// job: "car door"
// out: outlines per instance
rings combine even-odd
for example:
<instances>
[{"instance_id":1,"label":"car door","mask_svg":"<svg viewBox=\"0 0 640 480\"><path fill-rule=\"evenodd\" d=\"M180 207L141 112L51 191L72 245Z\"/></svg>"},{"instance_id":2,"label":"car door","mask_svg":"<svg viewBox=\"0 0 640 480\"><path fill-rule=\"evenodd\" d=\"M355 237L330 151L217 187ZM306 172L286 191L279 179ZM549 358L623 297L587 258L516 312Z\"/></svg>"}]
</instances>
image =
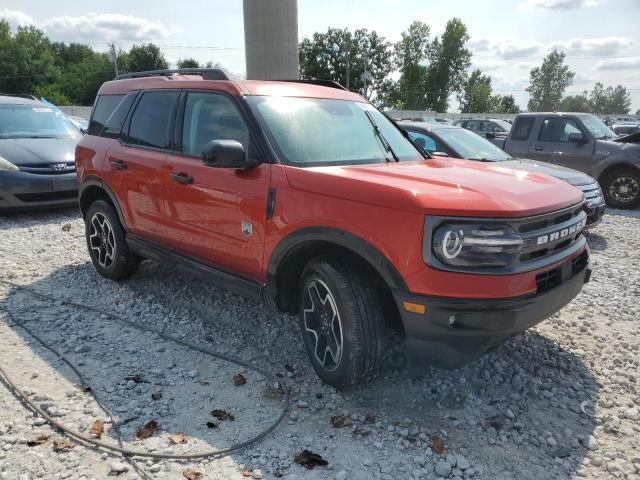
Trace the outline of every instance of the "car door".
<instances>
[{"instance_id":1,"label":"car door","mask_svg":"<svg viewBox=\"0 0 640 480\"><path fill-rule=\"evenodd\" d=\"M118 172L120 177L117 190L117 194L129 234L161 244L165 244L167 239L166 220L164 205L166 198L162 173L168 150L170 148L178 97L178 91L148 91L142 93L135 104L133 110L120 135L120 142L114 144L107 153L108 167Z\"/></svg>"},{"instance_id":2,"label":"car door","mask_svg":"<svg viewBox=\"0 0 640 480\"><path fill-rule=\"evenodd\" d=\"M588 133L582 129L581 125L574 117L558 116L542 118L538 136L531 144L530 150L538 160L590 173L591 162L586 162L582 160L585 156L589 156L594 146L594 142ZM571 141L571 135L581 135L584 140L580 142Z\"/></svg>"},{"instance_id":3,"label":"car door","mask_svg":"<svg viewBox=\"0 0 640 480\"><path fill-rule=\"evenodd\" d=\"M511 155L518 158L531 158L535 159L536 157L530 155L530 138L534 129L536 118L533 116L522 116L516 118L513 126L508 135L507 139L503 148Z\"/></svg>"},{"instance_id":4,"label":"car door","mask_svg":"<svg viewBox=\"0 0 640 480\"><path fill-rule=\"evenodd\" d=\"M266 213L271 171L269 163L261 163L256 167L249 170L211 167L203 164L201 154L203 147L211 140L236 140L242 143L250 158L260 159L261 155L251 134L248 125L233 98L223 93L190 91L184 93L181 102L179 137L179 151L173 153L167 158L164 175L164 186L168 199L167 205L168 233L172 246L178 251L214 266L255 279L262 278L262 260L265 235Z\"/></svg>"}]
</instances>

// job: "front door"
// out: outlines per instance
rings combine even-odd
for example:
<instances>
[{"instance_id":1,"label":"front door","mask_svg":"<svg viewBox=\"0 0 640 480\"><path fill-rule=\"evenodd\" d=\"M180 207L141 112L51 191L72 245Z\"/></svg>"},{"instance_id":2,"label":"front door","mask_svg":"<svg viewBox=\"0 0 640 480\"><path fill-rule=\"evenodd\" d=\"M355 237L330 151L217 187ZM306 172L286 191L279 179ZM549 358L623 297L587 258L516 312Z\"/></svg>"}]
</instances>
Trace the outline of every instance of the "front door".
<instances>
[{"instance_id":1,"label":"front door","mask_svg":"<svg viewBox=\"0 0 640 480\"><path fill-rule=\"evenodd\" d=\"M222 93L198 92L188 92L183 98L183 107L180 151L168 156L163 174L167 198L168 235L172 245L176 250L219 268L239 273L254 279L261 279L267 203L271 171L269 163L263 163L249 170L210 167L203 164L201 154L203 148L210 140L236 140L243 144L250 157L261 159L246 123L232 98Z\"/></svg>"}]
</instances>

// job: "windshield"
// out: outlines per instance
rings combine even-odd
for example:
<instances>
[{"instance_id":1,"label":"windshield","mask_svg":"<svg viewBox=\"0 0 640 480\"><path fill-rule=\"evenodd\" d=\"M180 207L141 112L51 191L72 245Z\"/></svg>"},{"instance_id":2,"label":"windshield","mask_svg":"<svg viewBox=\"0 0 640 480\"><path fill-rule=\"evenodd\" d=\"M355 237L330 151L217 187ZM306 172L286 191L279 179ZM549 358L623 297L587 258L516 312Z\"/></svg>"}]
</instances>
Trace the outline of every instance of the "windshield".
<instances>
[{"instance_id":1,"label":"windshield","mask_svg":"<svg viewBox=\"0 0 640 480\"><path fill-rule=\"evenodd\" d=\"M424 159L421 154L385 116L368 103L340 100L289 97L269 97L255 96L246 98L254 113L263 121L280 155L285 163L300 166L332 165L378 163L388 161L394 161L394 155L399 161Z\"/></svg>"},{"instance_id":2,"label":"windshield","mask_svg":"<svg viewBox=\"0 0 640 480\"><path fill-rule=\"evenodd\" d=\"M512 157L489 141L470 131L462 128L446 128L448 129L437 130L437 133L460 157L471 160L478 160L501 161L513 159Z\"/></svg>"},{"instance_id":3,"label":"windshield","mask_svg":"<svg viewBox=\"0 0 640 480\"><path fill-rule=\"evenodd\" d=\"M597 117L593 115L587 115L578 117L582 120L584 125L590 133L595 139L612 139L618 136Z\"/></svg>"},{"instance_id":4,"label":"windshield","mask_svg":"<svg viewBox=\"0 0 640 480\"><path fill-rule=\"evenodd\" d=\"M512 126L513 125L504 120L494 120L494 124L495 123L501 127L502 127L503 131L508 132L511 130Z\"/></svg>"},{"instance_id":5,"label":"windshield","mask_svg":"<svg viewBox=\"0 0 640 480\"><path fill-rule=\"evenodd\" d=\"M0 138L74 138L80 136L80 132L61 112L57 112L47 106L11 104L12 105L0 105Z\"/></svg>"}]
</instances>

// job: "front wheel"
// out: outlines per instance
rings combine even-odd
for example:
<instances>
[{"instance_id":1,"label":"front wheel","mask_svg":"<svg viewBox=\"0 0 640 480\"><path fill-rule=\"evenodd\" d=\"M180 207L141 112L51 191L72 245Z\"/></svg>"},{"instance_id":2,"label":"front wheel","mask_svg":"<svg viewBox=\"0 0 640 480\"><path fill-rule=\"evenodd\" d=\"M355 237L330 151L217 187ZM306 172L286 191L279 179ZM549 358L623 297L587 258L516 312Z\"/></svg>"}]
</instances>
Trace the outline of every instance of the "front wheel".
<instances>
[{"instance_id":1,"label":"front wheel","mask_svg":"<svg viewBox=\"0 0 640 480\"><path fill-rule=\"evenodd\" d=\"M628 209L633 208L640 204L640 173L629 169L621 169L605 174L601 181L602 190L607 204L613 208Z\"/></svg>"},{"instance_id":2,"label":"front wheel","mask_svg":"<svg viewBox=\"0 0 640 480\"><path fill-rule=\"evenodd\" d=\"M383 309L375 288L365 278L354 265L330 259L319 259L313 261L305 268L300 286L299 319L304 344L316 373L326 383L336 388L341 389L369 382L375 377L379 366L383 343L384 331Z\"/></svg>"}]
</instances>

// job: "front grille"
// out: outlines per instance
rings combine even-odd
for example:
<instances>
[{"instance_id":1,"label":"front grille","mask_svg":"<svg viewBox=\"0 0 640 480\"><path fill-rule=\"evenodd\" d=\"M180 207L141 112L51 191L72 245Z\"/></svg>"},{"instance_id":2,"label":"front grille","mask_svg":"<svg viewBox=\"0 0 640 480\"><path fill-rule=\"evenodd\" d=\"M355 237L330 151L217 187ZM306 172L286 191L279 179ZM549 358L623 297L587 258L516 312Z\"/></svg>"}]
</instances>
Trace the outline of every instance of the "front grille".
<instances>
[{"instance_id":1,"label":"front grille","mask_svg":"<svg viewBox=\"0 0 640 480\"><path fill-rule=\"evenodd\" d=\"M591 207L599 205L604 203L603 195L600 187L597 181L589 184L575 186L584 192L587 207Z\"/></svg>"},{"instance_id":2,"label":"front grille","mask_svg":"<svg viewBox=\"0 0 640 480\"><path fill-rule=\"evenodd\" d=\"M60 162L58 163L46 163L23 165L18 167L22 172L34 174L42 174L51 175L66 174L75 172L75 162Z\"/></svg>"},{"instance_id":3,"label":"front grille","mask_svg":"<svg viewBox=\"0 0 640 480\"><path fill-rule=\"evenodd\" d=\"M20 200L26 203L55 201L70 200L78 197L78 190L69 190L67 191L52 192L34 193L16 193L15 196Z\"/></svg>"},{"instance_id":4,"label":"front grille","mask_svg":"<svg viewBox=\"0 0 640 480\"><path fill-rule=\"evenodd\" d=\"M537 293L543 293L553 289L559 286L579 273L588 265L588 254L585 250L581 255L562 265L552 270L536 275Z\"/></svg>"}]
</instances>

